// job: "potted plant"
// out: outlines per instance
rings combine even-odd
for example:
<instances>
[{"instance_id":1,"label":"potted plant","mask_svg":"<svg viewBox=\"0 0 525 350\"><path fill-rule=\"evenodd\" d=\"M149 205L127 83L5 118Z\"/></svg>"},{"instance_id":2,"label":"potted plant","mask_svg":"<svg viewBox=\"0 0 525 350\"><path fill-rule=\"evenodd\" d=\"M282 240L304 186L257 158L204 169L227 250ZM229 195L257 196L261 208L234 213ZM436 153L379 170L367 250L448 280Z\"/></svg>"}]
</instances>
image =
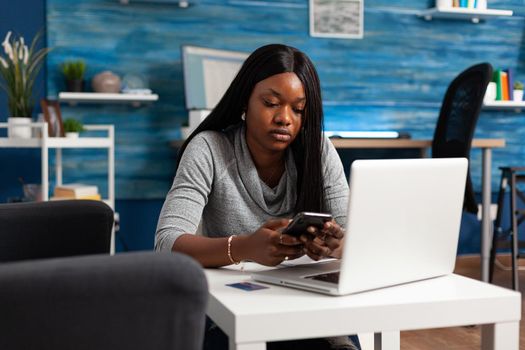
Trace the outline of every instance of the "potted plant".
<instances>
[{"instance_id":1,"label":"potted plant","mask_svg":"<svg viewBox=\"0 0 525 350\"><path fill-rule=\"evenodd\" d=\"M65 133L65 136L69 138L78 138L80 132L84 131L84 128L82 123L75 119L69 118L64 120L63 124L63 128Z\"/></svg>"},{"instance_id":2,"label":"potted plant","mask_svg":"<svg viewBox=\"0 0 525 350\"><path fill-rule=\"evenodd\" d=\"M31 130L30 126L32 114L34 106L33 87L36 78L40 70L45 57L50 50L49 48L45 48L37 49L37 45L41 37L41 33L36 34L29 48L26 44L22 36L13 36L10 30L2 43L3 53L0 52L0 86L7 94L7 99L9 112L8 125L8 137L31 138Z\"/></svg>"},{"instance_id":3,"label":"potted plant","mask_svg":"<svg viewBox=\"0 0 525 350\"><path fill-rule=\"evenodd\" d=\"M82 60L74 60L70 61L67 61L61 64L61 70L65 78L66 86L66 90L72 92L82 92L84 84L84 76L86 69L86 63Z\"/></svg>"},{"instance_id":4,"label":"potted plant","mask_svg":"<svg viewBox=\"0 0 525 350\"><path fill-rule=\"evenodd\" d=\"M523 99L523 83L522 83L519 81L515 81L513 88L514 89L513 93L514 101L522 101Z\"/></svg>"}]
</instances>

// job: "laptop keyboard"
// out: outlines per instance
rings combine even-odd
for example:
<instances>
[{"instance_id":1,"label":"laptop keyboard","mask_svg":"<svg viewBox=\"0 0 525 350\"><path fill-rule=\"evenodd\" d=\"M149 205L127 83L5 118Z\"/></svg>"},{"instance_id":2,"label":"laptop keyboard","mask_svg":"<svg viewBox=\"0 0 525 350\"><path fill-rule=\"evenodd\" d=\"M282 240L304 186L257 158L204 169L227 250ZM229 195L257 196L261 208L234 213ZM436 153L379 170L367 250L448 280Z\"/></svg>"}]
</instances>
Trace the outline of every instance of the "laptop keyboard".
<instances>
[{"instance_id":1,"label":"laptop keyboard","mask_svg":"<svg viewBox=\"0 0 525 350\"><path fill-rule=\"evenodd\" d=\"M339 277L340 273L341 272L337 271L336 272L320 274L306 277L305 278L322 281L332 283L338 284L339 282Z\"/></svg>"}]
</instances>

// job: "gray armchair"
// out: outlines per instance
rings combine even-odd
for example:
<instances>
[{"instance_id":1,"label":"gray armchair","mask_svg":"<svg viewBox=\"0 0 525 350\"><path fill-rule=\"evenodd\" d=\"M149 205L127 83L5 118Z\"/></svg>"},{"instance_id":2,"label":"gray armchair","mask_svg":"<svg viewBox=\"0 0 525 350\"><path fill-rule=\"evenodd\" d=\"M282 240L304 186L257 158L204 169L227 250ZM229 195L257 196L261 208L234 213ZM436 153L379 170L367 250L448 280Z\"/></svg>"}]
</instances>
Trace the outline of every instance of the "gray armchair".
<instances>
[{"instance_id":1,"label":"gray armchair","mask_svg":"<svg viewBox=\"0 0 525 350\"><path fill-rule=\"evenodd\" d=\"M62 211L51 210L52 216L60 217L61 227L54 226L57 219L44 216L50 205L55 209L57 204L49 202L17 205L17 210L13 211L13 205L0 205L0 256L4 262L0 264L0 349L51 349L55 350L78 349L160 349L201 349L203 341L207 295L207 283L202 269L197 262L185 255L148 252L129 253L110 256L106 254L84 255L99 252L89 242L105 237L101 245L106 252L109 247L109 233L87 229L93 222L104 223L101 227L108 227L106 220L108 213L104 206L94 210L100 214L82 218L82 200L70 204L77 209L66 208ZM48 240L55 243L61 248L56 251L62 256L83 254L76 257L49 258L49 252L55 249L50 242L42 243L44 253L38 251L38 243ZM53 234L58 230L65 241L57 242ZM75 246L80 243L91 246L90 251ZM93 202L83 209L93 211ZM86 235L74 239L80 230ZM31 261L31 253L40 259ZM17 241L24 243L20 247L13 243ZM76 214L71 217L71 210Z\"/></svg>"}]
</instances>

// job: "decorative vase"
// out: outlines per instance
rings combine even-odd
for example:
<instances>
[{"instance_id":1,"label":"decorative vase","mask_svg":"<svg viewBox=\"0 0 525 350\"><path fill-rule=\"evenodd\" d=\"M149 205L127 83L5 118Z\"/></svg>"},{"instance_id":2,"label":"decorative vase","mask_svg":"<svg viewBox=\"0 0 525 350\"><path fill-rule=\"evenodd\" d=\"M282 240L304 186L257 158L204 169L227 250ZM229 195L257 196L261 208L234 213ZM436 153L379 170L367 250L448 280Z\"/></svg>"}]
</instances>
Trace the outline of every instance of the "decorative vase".
<instances>
[{"instance_id":1,"label":"decorative vase","mask_svg":"<svg viewBox=\"0 0 525 350\"><path fill-rule=\"evenodd\" d=\"M83 92L84 80L75 79L73 80L66 80L66 90L70 92Z\"/></svg>"},{"instance_id":2,"label":"decorative vase","mask_svg":"<svg viewBox=\"0 0 525 350\"><path fill-rule=\"evenodd\" d=\"M105 71L98 74L93 77L92 82L92 87L95 92L104 93L119 93L121 89L121 81L119 77L113 73L109 71Z\"/></svg>"},{"instance_id":3,"label":"decorative vase","mask_svg":"<svg viewBox=\"0 0 525 350\"><path fill-rule=\"evenodd\" d=\"M30 126L32 119L28 117L9 117L7 121L8 123L8 137L11 138L30 139L32 135L31 130L31 126Z\"/></svg>"},{"instance_id":4,"label":"decorative vase","mask_svg":"<svg viewBox=\"0 0 525 350\"><path fill-rule=\"evenodd\" d=\"M523 90L518 90L514 89L513 92L514 101L522 101L523 99Z\"/></svg>"},{"instance_id":5,"label":"decorative vase","mask_svg":"<svg viewBox=\"0 0 525 350\"><path fill-rule=\"evenodd\" d=\"M79 138L79 133L77 132L66 132L65 135L66 138Z\"/></svg>"}]
</instances>

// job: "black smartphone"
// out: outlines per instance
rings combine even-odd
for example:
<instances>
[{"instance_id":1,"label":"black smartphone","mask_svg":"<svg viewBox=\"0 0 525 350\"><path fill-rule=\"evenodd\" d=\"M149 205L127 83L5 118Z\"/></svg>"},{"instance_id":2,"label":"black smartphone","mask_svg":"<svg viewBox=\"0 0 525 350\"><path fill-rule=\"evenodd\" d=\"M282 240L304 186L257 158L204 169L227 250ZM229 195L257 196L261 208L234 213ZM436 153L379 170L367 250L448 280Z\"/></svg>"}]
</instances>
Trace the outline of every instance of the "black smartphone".
<instances>
[{"instance_id":1,"label":"black smartphone","mask_svg":"<svg viewBox=\"0 0 525 350\"><path fill-rule=\"evenodd\" d=\"M299 212L293 219L285 229L284 228L283 234L286 234L298 237L302 234L307 232L307 227L312 226L316 227L320 229L323 227L325 222L333 220L331 214L308 212Z\"/></svg>"}]
</instances>

